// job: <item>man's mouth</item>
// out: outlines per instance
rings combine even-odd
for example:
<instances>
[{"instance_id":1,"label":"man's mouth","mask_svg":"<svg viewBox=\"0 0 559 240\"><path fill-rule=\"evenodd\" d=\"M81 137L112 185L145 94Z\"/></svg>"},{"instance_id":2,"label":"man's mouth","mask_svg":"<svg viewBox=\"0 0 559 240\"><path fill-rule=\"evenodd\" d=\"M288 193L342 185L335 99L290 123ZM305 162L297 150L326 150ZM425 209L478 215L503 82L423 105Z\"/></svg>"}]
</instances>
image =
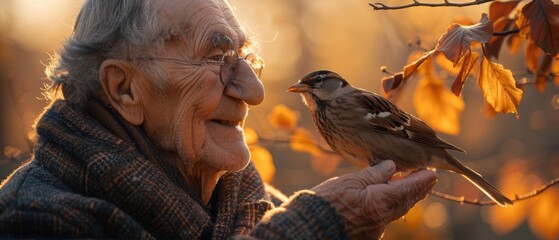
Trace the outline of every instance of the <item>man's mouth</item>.
<instances>
[{"instance_id":1,"label":"man's mouth","mask_svg":"<svg viewBox=\"0 0 559 240\"><path fill-rule=\"evenodd\" d=\"M211 121L221 125L228 126L234 126L232 127L240 126L242 122L243 121L228 120L216 119L212 119Z\"/></svg>"}]
</instances>

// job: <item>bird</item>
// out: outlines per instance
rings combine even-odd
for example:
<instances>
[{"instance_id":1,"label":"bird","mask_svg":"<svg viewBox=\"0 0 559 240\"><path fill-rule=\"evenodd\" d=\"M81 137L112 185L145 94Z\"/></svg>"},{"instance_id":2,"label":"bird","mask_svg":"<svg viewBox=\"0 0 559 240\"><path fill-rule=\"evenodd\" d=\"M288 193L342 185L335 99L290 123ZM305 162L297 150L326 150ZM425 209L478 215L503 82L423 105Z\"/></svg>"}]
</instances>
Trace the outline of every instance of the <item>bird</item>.
<instances>
[{"instance_id":1,"label":"bird","mask_svg":"<svg viewBox=\"0 0 559 240\"><path fill-rule=\"evenodd\" d=\"M483 177L450 154L449 150L466 153L463 149L449 143L437 136L435 131L420 119L404 111L382 96L366 90L354 87L340 75L330 70L317 70L306 75L297 82L288 88L288 92L300 93L306 106L310 110L316 129L331 148L345 159L361 168L376 164L386 159L390 159L395 162L397 170L403 172L426 168L442 169L460 174L476 186L496 203L504 207L514 203Z\"/></svg>"}]
</instances>

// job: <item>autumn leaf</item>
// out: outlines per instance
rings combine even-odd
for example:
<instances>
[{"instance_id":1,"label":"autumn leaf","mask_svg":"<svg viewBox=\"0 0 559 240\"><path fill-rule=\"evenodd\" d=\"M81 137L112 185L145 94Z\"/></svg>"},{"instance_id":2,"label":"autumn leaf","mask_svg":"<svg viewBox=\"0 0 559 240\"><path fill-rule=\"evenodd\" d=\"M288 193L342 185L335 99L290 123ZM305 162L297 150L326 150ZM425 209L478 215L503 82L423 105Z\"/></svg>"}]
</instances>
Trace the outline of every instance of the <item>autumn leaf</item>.
<instances>
[{"instance_id":1,"label":"autumn leaf","mask_svg":"<svg viewBox=\"0 0 559 240\"><path fill-rule=\"evenodd\" d=\"M452 94L446 87L442 79L436 78L425 78L420 80L414 94L414 106L418 117L422 119L434 129L447 134L455 135L460 132L460 116L464 109L464 103L462 99Z\"/></svg>"},{"instance_id":2,"label":"autumn leaf","mask_svg":"<svg viewBox=\"0 0 559 240\"><path fill-rule=\"evenodd\" d=\"M552 77L555 84L555 85L559 87L559 61L555 61L552 63L551 72L550 74L553 75L550 77Z\"/></svg>"},{"instance_id":3,"label":"autumn leaf","mask_svg":"<svg viewBox=\"0 0 559 240\"><path fill-rule=\"evenodd\" d=\"M273 108L271 112L268 116L268 120L273 127L289 131L293 129L297 126L297 122L299 117L297 113L281 103Z\"/></svg>"},{"instance_id":4,"label":"autumn leaf","mask_svg":"<svg viewBox=\"0 0 559 240\"><path fill-rule=\"evenodd\" d=\"M515 54L517 54L522 44L523 39L522 38L520 35L512 35L511 37L510 35L507 41L507 44L511 53L514 55Z\"/></svg>"},{"instance_id":5,"label":"autumn leaf","mask_svg":"<svg viewBox=\"0 0 559 240\"><path fill-rule=\"evenodd\" d=\"M387 98L393 100L397 97L399 92L403 86L401 86L403 82L403 72L399 72L390 76L382 78L381 80L382 88L383 86L384 96Z\"/></svg>"},{"instance_id":6,"label":"autumn leaf","mask_svg":"<svg viewBox=\"0 0 559 240\"><path fill-rule=\"evenodd\" d=\"M559 239L559 215L556 211L557 204L559 201L559 193L556 189L550 188L544 193L538 197L537 202L533 205L533 209L530 214L528 223L533 232L537 234L542 239Z\"/></svg>"},{"instance_id":7,"label":"autumn leaf","mask_svg":"<svg viewBox=\"0 0 559 240\"><path fill-rule=\"evenodd\" d=\"M499 56L501 48L505 38L503 37L493 37L489 42L485 44L485 48L487 53L489 57L497 59ZM493 27L495 32L501 31L508 30L512 27L510 26L515 26L514 23L513 19L505 18L504 17L494 21ZM497 3L499 2L495 2L493 3Z\"/></svg>"},{"instance_id":8,"label":"autumn leaf","mask_svg":"<svg viewBox=\"0 0 559 240\"><path fill-rule=\"evenodd\" d=\"M311 164L313 169L318 172L322 174L327 175L331 174L339 165L341 161L341 157L337 154L327 153L323 151L321 151L321 153L317 155L312 155L311 160Z\"/></svg>"},{"instance_id":9,"label":"autumn leaf","mask_svg":"<svg viewBox=\"0 0 559 240\"><path fill-rule=\"evenodd\" d=\"M506 69L500 64L492 62L485 58L483 58L481 62L481 66L479 78L479 82L480 88L486 100L493 108L496 112L509 113L515 113L518 118L517 108L521 100L523 91L515 86L515 81L510 70Z\"/></svg>"},{"instance_id":10,"label":"autumn leaf","mask_svg":"<svg viewBox=\"0 0 559 240\"><path fill-rule=\"evenodd\" d=\"M506 1L508 2L495 1L490 4L489 9L489 18L491 21L495 21L500 18L503 17L508 16L516 7L520 1Z\"/></svg>"},{"instance_id":11,"label":"autumn leaf","mask_svg":"<svg viewBox=\"0 0 559 240\"><path fill-rule=\"evenodd\" d=\"M251 158L257 170L261 176L262 180L266 183L270 183L274 177L276 169L272 159L272 156L268 150L260 146L253 146L249 148L251 154Z\"/></svg>"},{"instance_id":12,"label":"autumn leaf","mask_svg":"<svg viewBox=\"0 0 559 240\"><path fill-rule=\"evenodd\" d=\"M553 60L550 56L546 55L540 65L536 73L536 77L535 86L537 90L543 93L545 90L546 85L548 81L548 77L550 77L551 72L551 68Z\"/></svg>"},{"instance_id":13,"label":"autumn leaf","mask_svg":"<svg viewBox=\"0 0 559 240\"><path fill-rule=\"evenodd\" d=\"M4 156L8 157L8 158L12 157L14 158L18 158L23 152L22 150L15 147L9 146L5 146L3 150Z\"/></svg>"},{"instance_id":14,"label":"autumn leaf","mask_svg":"<svg viewBox=\"0 0 559 240\"><path fill-rule=\"evenodd\" d=\"M322 151L318 146L317 142L316 141L313 137L310 132L303 128L296 128L293 132L290 137L290 144L291 148L295 151L304 152L308 153L314 156L317 156L321 155Z\"/></svg>"},{"instance_id":15,"label":"autumn leaf","mask_svg":"<svg viewBox=\"0 0 559 240\"><path fill-rule=\"evenodd\" d=\"M442 54L438 53L440 54L435 54L435 58L437 65L447 72L451 75L453 76L457 76L459 74L462 67L461 65L463 61L462 62L463 57L459 63L455 65Z\"/></svg>"},{"instance_id":16,"label":"autumn leaf","mask_svg":"<svg viewBox=\"0 0 559 240\"><path fill-rule=\"evenodd\" d=\"M491 39L493 31L493 25L485 13L484 13L479 23L469 26L465 26L454 23L450 25L445 34L441 36L435 49L436 52L442 52L448 60L452 61L456 65L461 57L468 51L472 42L487 43Z\"/></svg>"},{"instance_id":17,"label":"autumn leaf","mask_svg":"<svg viewBox=\"0 0 559 240\"><path fill-rule=\"evenodd\" d=\"M557 5L551 0L533 0L523 7L516 22L517 25L520 30L520 35L526 39L530 39L545 52L553 57L554 59L559 60L559 5Z\"/></svg>"},{"instance_id":18,"label":"autumn leaf","mask_svg":"<svg viewBox=\"0 0 559 240\"><path fill-rule=\"evenodd\" d=\"M464 56L460 61L459 66L461 65L460 71L455 79L451 88L452 93L458 97L460 94L462 90L465 81L475 65L475 64L479 58L479 54L475 52L469 52L464 55Z\"/></svg>"},{"instance_id":19,"label":"autumn leaf","mask_svg":"<svg viewBox=\"0 0 559 240\"><path fill-rule=\"evenodd\" d=\"M531 73L533 73L537 72L538 64L542 52L541 51L534 43L530 42L528 42L525 51L526 66L528 71Z\"/></svg>"},{"instance_id":20,"label":"autumn leaf","mask_svg":"<svg viewBox=\"0 0 559 240\"><path fill-rule=\"evenodd\" d=\"M399 92L408 78L411 76L422 66L423 62L431 57L434 51L430 51L422 54L418 59L414 60L409 60L411 59L415 59L415 55L418 53L412 53L409 58L407 62L412 62L403 67L403 72L394 73L392 76L381 79L381 84L382 84L385 95L388 99L393 100L397 97Z\"/></svg>"},{"instance_id":21,"label":"autumn leaf","mask_svg":"<svg viewBox=\"0 0 559 240\"><path fill-rule=\"evenodd\" d=\"M254 145L258 143L258 135L254 129L250 128L246 128L244 129L245 143L249 146Z\"/></svg>"},{"instance_id":22,"label":"autumn leaf","mask_svg":"<svg viewBox=\"0 0 559 240\"><path fill-rule=\"evenodd\" d=\"M485 119L493 119L497 113L491 105L485 101L484 104L484 105L481 110L482 114L487 118Z\"/></svg>"}]
</instances>

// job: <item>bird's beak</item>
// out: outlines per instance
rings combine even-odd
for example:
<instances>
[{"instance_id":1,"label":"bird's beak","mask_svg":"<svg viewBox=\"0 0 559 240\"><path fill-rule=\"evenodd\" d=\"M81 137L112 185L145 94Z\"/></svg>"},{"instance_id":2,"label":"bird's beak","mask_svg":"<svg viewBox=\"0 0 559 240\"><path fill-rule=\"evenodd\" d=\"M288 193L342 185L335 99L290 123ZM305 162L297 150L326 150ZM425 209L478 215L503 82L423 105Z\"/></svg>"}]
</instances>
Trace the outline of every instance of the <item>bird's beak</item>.
<instances>
[{"instance_id":1,"label":"bird's beak","mask_svg":"<svg viewBox=\"0 0 559 240\"><path fill-rule=\"evenodd\" d=\"M286 91L291 92L307 92L310 88L310 86L306 84L299 82L289 87L290 88Z\"/></svg>"}]
</instances>

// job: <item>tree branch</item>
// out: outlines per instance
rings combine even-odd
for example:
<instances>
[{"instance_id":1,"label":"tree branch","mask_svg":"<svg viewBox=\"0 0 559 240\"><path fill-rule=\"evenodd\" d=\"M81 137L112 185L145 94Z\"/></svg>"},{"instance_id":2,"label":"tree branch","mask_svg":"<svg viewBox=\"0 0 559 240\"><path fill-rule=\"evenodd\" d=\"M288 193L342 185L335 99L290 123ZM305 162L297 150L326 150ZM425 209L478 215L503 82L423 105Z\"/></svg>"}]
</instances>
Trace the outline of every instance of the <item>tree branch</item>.
<instances>
[{"instance_id":1,"label":"tree branch","mask_svg":"<svg viewBox=\"0 0 559 240\"><path fill-rule=\"evenodd\" d=\"M394 6L388 6L382 3L369 3L370 6L375 10L395 10L421 6L430 7L462 7L474 5L484 4L485 3L492 2L495 0L474 0L473 2L459 3L453 3L446 0L442 3L425 3L414 0L412 1L414 2L406 5Z\"/></svg>"},{"instance_id":2,"label":"tree branch","mask_svg":"<svg viewBox=\"0 0 559 240\"><path fill-rule=\"evenodd\" d=\"M495 36L505 36L517 33L519 33L520 30L518 29L512 29L510 30L497 32L493 32L492 35Z\"/></svg>"},{"instance_id":3,"label":"tree branch","mask_svg":"<svg viewBox=\"0 0 559 240\"><path fill-rule=\"evenodd\" d=\"M490 200L482 201L477 200L479 199L467 199L463 196L455 196L443 193L433 190L431 190L430 194L437 197L454 202L462 204L467 204L483 206L490 205L495 205L496 203ZM515 199L512 199L513 202L516 202L532 198L540 194L549 188L559 183L559 178L556 178L544 185L539 188L527 193L521 195L515 194Z\"/></svg>"}]
</instances>

